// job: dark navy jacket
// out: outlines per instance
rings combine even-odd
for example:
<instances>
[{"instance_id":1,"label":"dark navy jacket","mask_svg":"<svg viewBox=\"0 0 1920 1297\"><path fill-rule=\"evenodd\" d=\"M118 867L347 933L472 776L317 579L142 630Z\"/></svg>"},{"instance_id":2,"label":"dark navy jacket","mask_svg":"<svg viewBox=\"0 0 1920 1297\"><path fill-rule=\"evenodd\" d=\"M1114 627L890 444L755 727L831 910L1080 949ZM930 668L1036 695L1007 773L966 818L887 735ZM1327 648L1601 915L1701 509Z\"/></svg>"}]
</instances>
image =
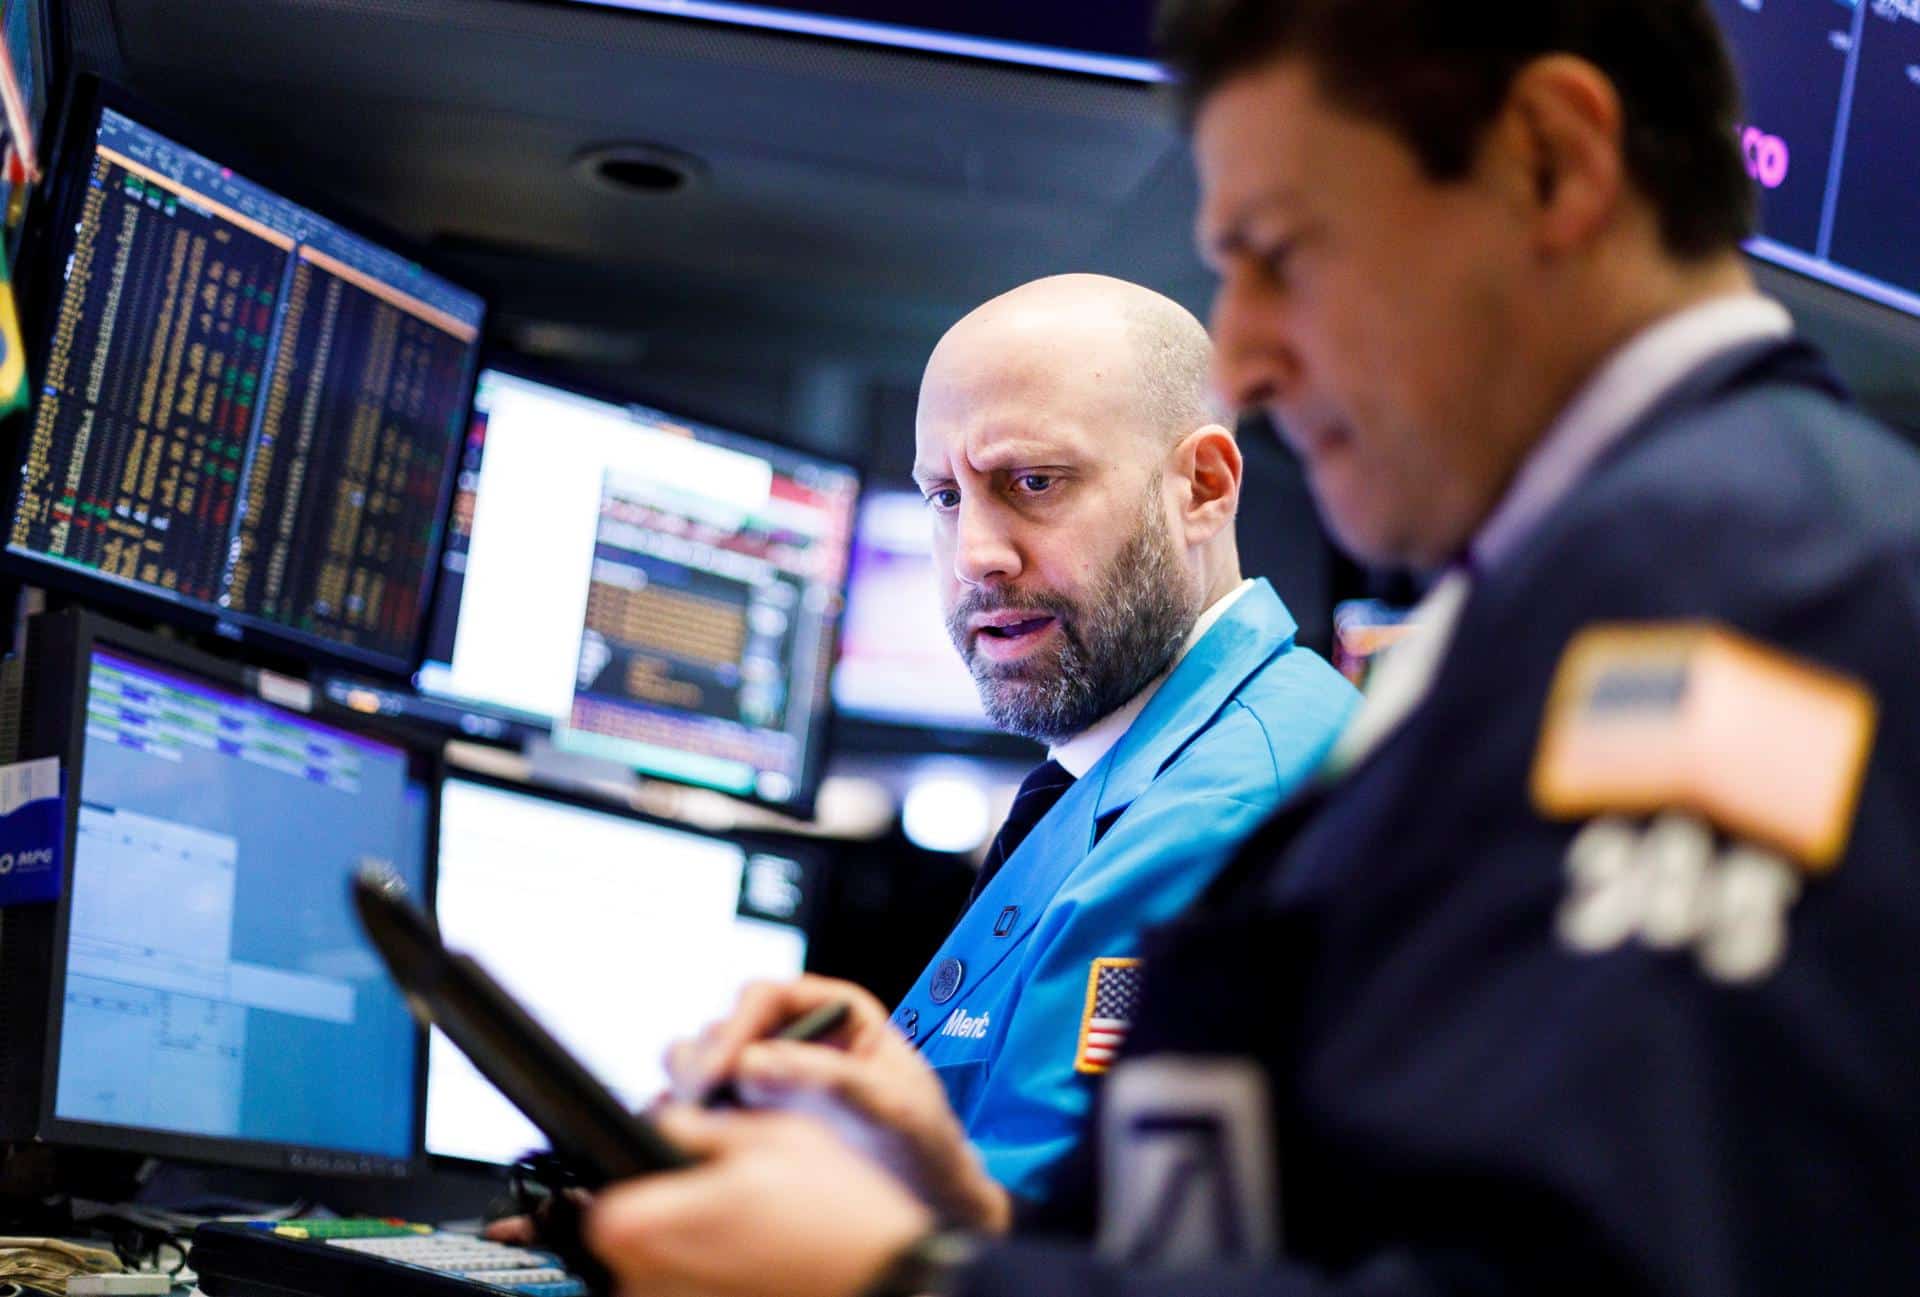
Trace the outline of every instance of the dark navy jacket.
<instances>
[{"instance_id":1,"label":"dark navy jacket","mask_svg":"<svg viewBox=\"0 0 1920 1297\"><path fill-rule=\"evenodd\" d=\"M1088 1253L1023 1244L989 1253L967 1278L969 1294L1655 1294L1691 1297L1920 1293L1920 457L1847 406L1813 354L1799 344L1768 344L1727 355L1696 373L1623 439L1506 564L1476 583L1426 701L1355 770L1270 821L1197 907L1147 945L1148 988L1128 1054L1255 1059L1267 1085L1281 1259L1265 1265L1164 1270L1094 1261ZM1540 818L1527 794L1549 683L1568 641L1590 623L1709 619L1867 682L1881 709L1849 846L1833 873L1810 880L1789 917L1785 962L1751 985L1711 981L1689 954L1630 943L1603 955L1569 950L1554 934L1574 825Z\"/></svg>"}]
</instances>

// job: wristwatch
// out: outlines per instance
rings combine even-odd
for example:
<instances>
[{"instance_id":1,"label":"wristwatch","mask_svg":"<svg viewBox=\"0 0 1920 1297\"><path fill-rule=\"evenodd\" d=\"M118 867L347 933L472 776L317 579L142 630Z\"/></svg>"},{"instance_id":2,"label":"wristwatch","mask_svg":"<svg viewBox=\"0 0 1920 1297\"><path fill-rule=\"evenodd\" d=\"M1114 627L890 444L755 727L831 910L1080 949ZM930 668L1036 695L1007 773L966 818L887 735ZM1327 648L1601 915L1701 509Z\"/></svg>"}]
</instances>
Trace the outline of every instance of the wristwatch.
<instances>
[{"instance_id":1,"label":"wristwatch","mask_svg":"<svg viewBox=\"0 0 1920 1297\"><path fill-rule=\"evenodd\" d=\"M879 1277L861 1293L861 1297L946 1297L955 1291L958 1274L975 1259L981 1247L976 1236L964 1232L935 1230L927 1233L896 1255Z\"/></svg>"}]
</instances>

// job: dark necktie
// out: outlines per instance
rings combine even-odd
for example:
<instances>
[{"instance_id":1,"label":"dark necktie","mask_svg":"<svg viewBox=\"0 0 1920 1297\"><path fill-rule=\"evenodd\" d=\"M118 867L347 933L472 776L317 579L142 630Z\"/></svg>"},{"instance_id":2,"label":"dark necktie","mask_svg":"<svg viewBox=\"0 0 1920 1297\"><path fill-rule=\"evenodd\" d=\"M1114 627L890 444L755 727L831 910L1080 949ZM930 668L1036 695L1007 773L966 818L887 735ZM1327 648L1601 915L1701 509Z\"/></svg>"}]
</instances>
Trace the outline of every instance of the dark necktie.
<instances>
[{"instance_id":1,"label":"dark necktie","mask_svg":"<svg viewBox=\"0 0 1920 1297\"><path fill-rule=\"evenodd\" d=\"M968 900L969 908L1041 819L1075 782L1075 777L1056 761L1050 759L1030 772L1022 782L1006 820L988 850Z\"/></svg>"}]
</instances>

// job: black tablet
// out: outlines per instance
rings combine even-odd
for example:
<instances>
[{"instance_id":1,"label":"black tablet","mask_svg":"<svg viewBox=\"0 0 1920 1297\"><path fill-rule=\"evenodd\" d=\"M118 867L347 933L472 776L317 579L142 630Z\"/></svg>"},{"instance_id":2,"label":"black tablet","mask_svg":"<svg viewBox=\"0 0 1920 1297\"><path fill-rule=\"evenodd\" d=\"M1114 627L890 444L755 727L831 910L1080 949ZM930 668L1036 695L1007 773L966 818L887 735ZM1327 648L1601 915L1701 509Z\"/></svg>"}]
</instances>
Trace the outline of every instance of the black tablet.
<instances>
[{"instance_id":1,"label":"black tablet","mask_svg":"<svg viewBox=\"0 0 1920 1297\"><path fill-rule=\"evenodd\" d=\"M441 1030L508 1099L548 1136L554 1149L586 1187L690 1165L690 1159L662 1135L646 1117L631 1112L472 958L446 949L433 923L407 899L403 884L384 870L367 870L352 883L354 903L366 931L418 1017Z\"/></svg>"}]
</instances>

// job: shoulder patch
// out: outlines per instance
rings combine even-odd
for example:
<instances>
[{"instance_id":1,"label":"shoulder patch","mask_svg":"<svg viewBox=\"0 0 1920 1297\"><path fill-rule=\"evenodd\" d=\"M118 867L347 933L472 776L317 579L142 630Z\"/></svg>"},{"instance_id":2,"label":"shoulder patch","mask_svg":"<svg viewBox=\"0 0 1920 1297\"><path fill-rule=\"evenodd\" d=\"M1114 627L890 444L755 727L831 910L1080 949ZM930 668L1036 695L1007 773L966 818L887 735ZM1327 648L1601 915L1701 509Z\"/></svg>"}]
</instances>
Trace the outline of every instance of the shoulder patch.
<instances>
[{"instance_id":1,"label":"shoulder patch","mask_svg":"<svg viewBox=\"0 0 1920 1297\"><path fill-rule=\"evenodd\" d=\"M1075 1072L1096 1075L1108 1071L1124 1042L1139 1000L1142 977L1141 960L1134 958L1101 958L1092 960L1074 1064Z\"/></svg>"},{"instance_id":2,"label":"shoulder patch","mask_svg":"<svg viewBox=\"0 0 1920 1297\"><path fill-rule=\"evenodd\" d=\"M1531 779L1532 800L1542 816L1564 820L1606 815L1647 816L1670 810L1696 813L1733 837L1778 849L1812 874L1832 869L1846 847L1877 721L1875 698L1862 682L1707 623L1597 625L1576 635L1561 659L1550 693Z\"/></svg>"}]
</instances>

